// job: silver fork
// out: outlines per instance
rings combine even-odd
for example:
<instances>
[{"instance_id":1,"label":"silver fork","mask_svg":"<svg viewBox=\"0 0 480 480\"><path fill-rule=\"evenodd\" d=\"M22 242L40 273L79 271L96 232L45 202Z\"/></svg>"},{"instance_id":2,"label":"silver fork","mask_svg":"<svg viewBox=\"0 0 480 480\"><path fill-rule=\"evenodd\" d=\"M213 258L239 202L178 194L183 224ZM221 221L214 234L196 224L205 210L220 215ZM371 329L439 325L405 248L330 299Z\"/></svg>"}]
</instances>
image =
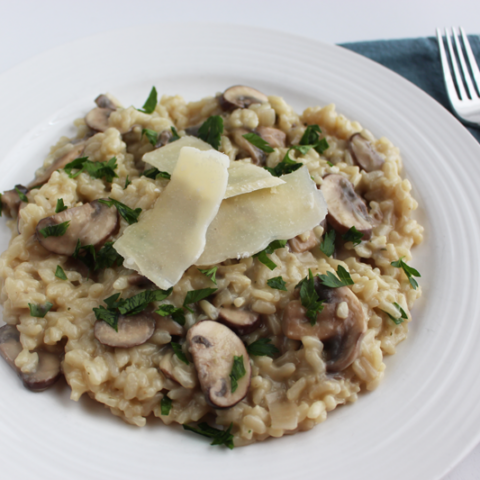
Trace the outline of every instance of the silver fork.
<instances>
[{"instance_id":1,"label":"silver fork","mask_svg":"<svg viewBox=\"0 0 480 480\"><path fill-rule=\"evenodd\" d=\"M453 80L444 46L444 41L440 31L437 27L436 31L445 83L450 102L459 117L464 121L480 125L480 72L474 56L469 42L463 28L460 27L460 31L468 61L468 67L464 55L456 29L452 27L452 34L445 28L445 34L451 63L453 68L455 81ZM451 35L453 37L455 45L455 50L452 45ZM458 65L457 57L459 60L461 68L461 73ZM465 84L467 88L468 94L465 88Z\"/></svg>"}]
</instances>

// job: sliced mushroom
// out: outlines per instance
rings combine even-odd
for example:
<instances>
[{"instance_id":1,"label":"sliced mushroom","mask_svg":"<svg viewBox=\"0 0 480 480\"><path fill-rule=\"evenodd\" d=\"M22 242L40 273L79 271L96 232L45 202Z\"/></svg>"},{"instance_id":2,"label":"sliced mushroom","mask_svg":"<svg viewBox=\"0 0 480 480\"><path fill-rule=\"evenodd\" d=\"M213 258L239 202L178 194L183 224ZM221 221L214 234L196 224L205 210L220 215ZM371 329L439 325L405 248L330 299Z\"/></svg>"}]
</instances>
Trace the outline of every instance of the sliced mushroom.
<instances>
[{"instance_id":1,"label":"sliced mushroom","mask_svg":"<svg viewBox=\"0 0 480 480\"><path fill-rule=\"evenodd\" d=\"M185 131L186 135L198 137L198 132L202 124L201 123L199 124L185 128Z\"/></svg>"},{"instance_id":2,"label":"sliced mushroom","mask_svg":"<svg viewBox=\"0 0 480 480\"><path fill-rule=\"evenodd\" d=\"M251 104L264 103L268 102L268 97L261 92L251 87L239 85L235 85L227 89L219 99L219 103L223 110L230 111L239 108L248 108Z\"/></svg>"},{"instance_id":3,"label":"sliced mushroom","mask_svg":"<svg viewBox=\"0 0 480 480\"><path fill-rule=\"evenodd\" d=\"M367 240L371 237L373 220L368 213L366 205L364 201L355 191L352 184L343 176L339 174L331 174L324 177L321 189L327 203L328 210L327 219L328 223L339 233L344 234L353 226L364 235L362 240Z\"/></svg>"},{"instance_id":4,"label":"sliced mushroom","mask_svg":"<svg viewBox=\"0 0 480 480\"><path fill-rule=\"evenodd\" d=\"M247 140L242 136L250 132L247 130L242 128L238 128L231 131L234 141L240 149L246 156L251 157L253 164L263 166L266 160L266 154Z\"/></svg>"},{"instance_id":5,"label":"sliced mushroom","mask_svg":"<svg viewBox=\"0 0 480 480\"><path fill-rule=\"evenodd\" d=\"M71 208L59 213L41 220L36 227L36 237L42 246L51 252L63 255L73 255L79 239L82 245L91 245L96 246L101 244L114 232L118 225L118 213L116 208L109 207L96 200L78 207ZM47 227L56 225L70 220L70 223L65 234L61 236L49 236L45 238L40 231Z\"/></svg>"},{"instance_id":6,"label":"sliced mushroom","mask_svg":"<svg viewBox=\"0 0 480 480\"><path fill-rule=\"evenodd\" d=\"M194 364L198 373L199 382L208 403L215 408L229 408L235 405L245 397L250 386L251 370L250 361L245 346L238 336L227 327L217 322L207 320L196 323L187 333L187 340L189 344L189 350L193 357ZM233 393L230 375L234 362L234 357L243 357L243 364L246 372L244 376L237 380L238 385Z\"/></svg>"},{"instance_id":7,"label":"sliced mushroom","mask_svg":"<svg viewBox=\"0 0 480 480\"><path fill-rule=\"evenodd\" d=\"M246 310L231 308L220 308L218 311L219 315L218 320L219 321L234 331L239 335L246 335L254 331L259 325L261 321L261 317L258 313Z\"/></svg>"},{"instance_id":8,"label":"sliced mushroom","mask_svg":"<svg viewBox=\"0 0 480 480\"><path fill-rule=\"evenodd\" d=\"M285 308L282 323L285 336L294 340L300 340L305 336L314 336L320 339L324 345L324 354L328 372L337 372L345 369L353 363L360 353L361 343L367 327L366 318L361 303L352 291L347 287L333 289L322 286L316 277L316 290L320 299L324 301L323 310L317 314L316 323L312 326L306 315L306 310L299 300L290 301Z\"/></svg>"},{"instance_id":9,"label":"sliced mushroom","mask_svg":"<svg viewBox=\"0 0 480 480\"><path fill-rule=\"evenodd\" d=\"M161 132L158 136L157 142L155 146L155 149L159 148L169 143L169 142L173 135L171 129L166 129Z\"/></svg>"},{"instance_id":10,"label":"sliced mushroom","mask_svg":"<svg viewBox=\"0 0 480 480\"><path fill-rule=\"evenodd\" d=\"M85 117L85 121L88 127L92 130L99 132L103 132L109 128L109 118L111 114L114 110L108 108L104 108L96 107L89 112Z\"/></svg>"},{"instance_id":11,"label":"sliced mushroom","mask_svg":"<svg viewBox=\"0 0 480 480\"><path fill-rule=\"evenodd\" d=\"M285 147L286 145L286 133L279 129L271 127L261 126L256 129L256 133L266 141L272 148Z\"/></svg>"},{"instance_id":12,"label":"sliced mushroom","mask_svg":"<svg viewBox=\"0 0 480 480\"><path fill-rule=\"evenodd\" d=\"M23 348L20 342L20 335L16 327L10 325L6 325L0 328L0 354L15 371L22 380L25 386L29 389L36 392L42 391L54 384L59 378L61 373L59 356L50 352L42 351L37 352L39 360L36 371L32 373L23 373L15 364L16 358Z\"/></svg>"},{"instance_id":13,"label":"sliced mushroom","mask_svg":"<svg viewBox=\"0 0 480 480\"><path fill-rule=\"evenodd\" d=\"M288 241L289 246L292 251L298 253L302 253L310 250L315 247L320 243L318 239L312 230L305 233L297 236L292 239Z\"/></svg>"},{"instance_id":14,"label":"sliced mushroom","mask_svg":"<svg viewBox=\"0 0 480 480\"><path fill-rule=\"evenodd\" d=\"M190 389L194 388L197 384L197 379L195 369L193 364L186 364L183 362L174 354L173 349L168 348L165 354L161 359L159 363L159 367L162 373L168 378L180 384L185 388Z\"/></svg>"},{"instance_id":15,"label":"sliced mushroom","mask_svg":"<svg viewBox=\"0 0 480 480\"><path fill-rule=\"evenodd\" d=\"M152 336L155 330L155 316L151 313L143 312L139 314L130 316L120 315L118 319L117 331L103 320L96 320L94 327L94 334L96 339L104 345L112 347L123 348L129 348L146 343Z\"/></svg>"},{"instance_id":16,"label":"sliced mushroom","mask_svg":"<svg viewBox=\"0 0 480 480\"><path fill-rule=\"evenodd\" d=\"M111 110L115 110L119 107L121 107L121 106L117 100L108 94L100 94L95 100L95 102L99 108L107 108Z\"/></svg>"},{"instance_id":17,"label":"sliced mushroom","mask_svg":"<svg viewBox=\"0 0 480 480\"><path fill-rule=\"evenodd\" d=\"M384 163L384 159L381 156L375 149L372 144L359 133L354 133L349 140L349 149L352 155L352 157L361 168L368 172L381 169Z\"/></svg>"},{"instance_id":18,"label":"sliced mushroom","mask_svg":"<svg viewBox=\"0 0 480 480\"><path fill-rule=\"evenodd\" d=\"M132 273L134 274L130 274L127 278L129 285L138 286L148 286L153 284L153 282L149 279L148 278L137 273Z\"/></svg>"},{"instance_id":19,"label":"sliced mushroom","mask_svg":"<svg viewBox=\"0 0 480 480\"><path fill-rule=\"evenodd\" d=\"M82 155L83 151L85 147L85 143L86 142L82 141L76 144L69 152L63 155L57 159L41 174L28 184L28 188L31 189L36 187L42 185L47 182L54 171L64 168L66 165Z\"/></svg>"},{"instance_id":20,"label":"sliced mushroom","mask_svg":"<svg viewBox=\"0 0 480 480\"><path fill-rule=\"evenodd\" d=\"M156 321L156 330L163 330L172 336L182 336L184 333L184 327L175 321L170 317L163 317L154 313Z\"/></svg>"},{"instance_id":21,"label":"sliced mushroom","mask_svg":"<svg viewBox=\"0 0 480 480\"><path fill-rule=\"evenodd\" d=\"M15 218L18 214L19 207L22 201L16 189L17 189L22 193L27 194L29 189L21 185L16 185L14 189L6 191L2 194L1 200L2 206L2 213L11 218Z\"/></svg>"}]
</instances>

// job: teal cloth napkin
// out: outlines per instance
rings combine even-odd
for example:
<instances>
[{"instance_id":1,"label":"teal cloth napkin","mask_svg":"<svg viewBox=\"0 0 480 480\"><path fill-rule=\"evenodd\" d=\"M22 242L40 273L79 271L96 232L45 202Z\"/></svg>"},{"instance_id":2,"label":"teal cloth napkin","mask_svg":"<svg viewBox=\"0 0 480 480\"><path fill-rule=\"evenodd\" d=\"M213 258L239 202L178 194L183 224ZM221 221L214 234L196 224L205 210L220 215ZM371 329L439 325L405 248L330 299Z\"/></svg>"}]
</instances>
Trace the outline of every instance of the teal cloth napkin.
<instances>
[{"instance_id":1,"label":"teal cloth napkin","mask_svg":"<svg viewBox=\"0 0 480 480\"><path fill-rule=\"evenodd\" d=\"M421 88L451 112L455 114L449 102L444 83L437 41L433 36L426 38L373 41L341 44L341 46L371 59L394 71ZM474 54L480 67L480 36L474 35L468 37ZM466 126L472 135L480 142L480 128Z\"/></svg>"}]
</instances>

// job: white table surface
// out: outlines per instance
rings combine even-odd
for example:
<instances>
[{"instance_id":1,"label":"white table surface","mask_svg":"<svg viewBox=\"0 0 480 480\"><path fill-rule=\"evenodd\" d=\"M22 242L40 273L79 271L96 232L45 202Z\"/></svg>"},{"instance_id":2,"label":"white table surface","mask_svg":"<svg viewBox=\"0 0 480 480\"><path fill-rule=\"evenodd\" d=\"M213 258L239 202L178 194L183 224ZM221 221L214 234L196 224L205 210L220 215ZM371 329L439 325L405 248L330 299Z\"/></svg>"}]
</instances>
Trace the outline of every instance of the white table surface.
<instances>
[{"instance_id":1,"label":"white table surface","mask_svg":"<svg viewBox=\"0 0 480 480\"><path fill-rule=\"evenodd\" d=\"M161 28L161 24L166 22L197 21L220 22L271 28L329 43L337 43L379 39L432 36L436 27L463 25L467 33L480 34L480 0L339 0L326 2L321 0L212 0L32 0L0 0L0 74L17 64L54 47L94 34L118 28L143 25L147 28ZM477 480L480 476L480 444L442 480Z\"/></svg>"}]
</instances>

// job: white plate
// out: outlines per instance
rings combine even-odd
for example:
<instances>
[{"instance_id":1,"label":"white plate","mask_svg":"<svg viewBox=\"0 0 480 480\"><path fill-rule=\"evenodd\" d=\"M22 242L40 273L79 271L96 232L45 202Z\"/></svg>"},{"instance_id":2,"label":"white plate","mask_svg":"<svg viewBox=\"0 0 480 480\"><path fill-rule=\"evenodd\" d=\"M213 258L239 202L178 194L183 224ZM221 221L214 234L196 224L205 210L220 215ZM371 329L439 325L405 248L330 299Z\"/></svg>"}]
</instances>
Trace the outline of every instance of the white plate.
<instances>
[{"instance_id":1,"label":"white plate","mask_svg":"<svg viewBox=\"0 0 480 480\"><path fill-rule=\"evenodd\" d=\"M153 84L161 94L179 93L191 100L214 94L233 84L249 84L267 93L281 95L299 111L310 105L336 103L338 111L359 121L377 136L384 135L401 148L408 178L412 180L421 206L420 217L427 229L424 245L415 251L415 265L419 267L424 296L414 309L410 337L387 362L386 379L376 391L362 396L356 404L339 408L314 430L231 451L211 446L201 438L152 419L144 429L129 426L86 398L77 403L68 400L69 390L63 383L40 395L27 392L5 364L0 362L1 478L69 479L194 478L213 480L257 478L292 479L438 479L467 453L480 439L480 347L478 251L480 198L477 183L480 179L480 147L469 133L437 103L402 78L374 63L341 48L278 32L234 26L184 24L159 26L155 29L133 28L90 37L40 55L0 76L1 191L29 181L59 134L72 134L71 120L88 112L96 95L109 90L126 104L142 105ZM3 226L0 238L4 250L9 235Z\"/></svg>"}]
</instances>

